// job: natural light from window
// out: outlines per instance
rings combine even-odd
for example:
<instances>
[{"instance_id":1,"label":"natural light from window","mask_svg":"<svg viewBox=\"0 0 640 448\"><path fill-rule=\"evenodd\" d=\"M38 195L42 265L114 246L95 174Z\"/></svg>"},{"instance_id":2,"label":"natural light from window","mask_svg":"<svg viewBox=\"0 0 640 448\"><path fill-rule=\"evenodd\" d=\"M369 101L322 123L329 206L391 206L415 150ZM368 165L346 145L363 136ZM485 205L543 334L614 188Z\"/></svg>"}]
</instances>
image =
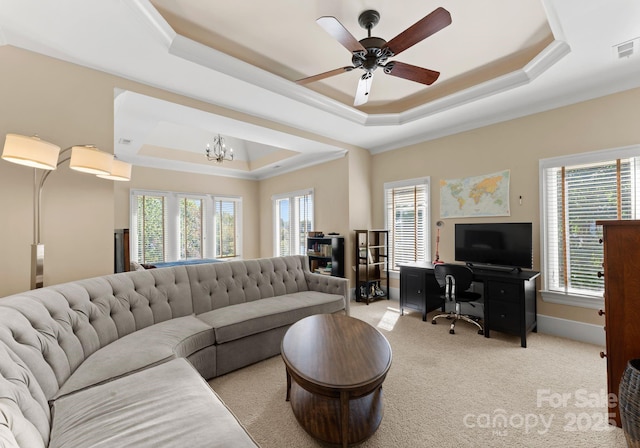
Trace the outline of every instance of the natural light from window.
<instances>
[{"instance_id":1,"label":"natural light from window","mask_svg":"<svg viewBox=\"0 0 640 448\"><path fill-rule=\"evenodd\" d=\"M377 325L378 328L388 331L393 331L398 320L400 316L400 310L394 308L388 307L386 311L380 320Z\"/></svg>"}]
</instances>

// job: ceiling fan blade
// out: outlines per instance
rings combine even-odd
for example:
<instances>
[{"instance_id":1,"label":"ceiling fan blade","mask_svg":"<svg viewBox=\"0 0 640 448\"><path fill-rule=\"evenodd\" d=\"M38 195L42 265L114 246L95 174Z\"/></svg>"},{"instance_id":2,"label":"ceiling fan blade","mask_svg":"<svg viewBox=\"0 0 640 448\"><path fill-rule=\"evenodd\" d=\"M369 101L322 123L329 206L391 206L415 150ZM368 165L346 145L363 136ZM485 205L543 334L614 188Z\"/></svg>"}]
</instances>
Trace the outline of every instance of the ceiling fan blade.
<instances>
[{"instance_id":1,"label":"ceiling fan blade","mask_svg":"<svg viewBox=\"0 0 640 448\"><path fill-rule=\"evenodd\" d=\"M334 17L330 16L325 16L318 18L316 22L329 34L335 38L340 43L351 52L366 51L366 50L358 40Z\"/></svg>"},{"instance_id":2,"label":"ceiling fan blade","mask_svg":"<svg viewBox=\"0 0 640 448\"><path fill-rule=\"evenodd\" d=\"M386 46L396 55L407 49L415 44L432 35L449 25L452 22L450 13L446 9L439 7L431 13L389 41Z\"/></svg>"},{"instance_id":3,"label":"ceiling fan blade","mask_svg":"<svg viewBox=\"0 0 640 448\"><path fill-rule=\"evenodd\" d=\"M387 74L405 79L410 80L423 84L430 85L438 79L440 72L435 71L397 61L392 61L383 66L384 72Z\"/></svg>"},{"instance_id":4,"label":"ceiling fan blade","mask_svg":"<svg viewBox=\"0 0 640 448\"><path fill-rule=\"evenodd\" d=\"M354 102L354 106L364 105L368 100L369 92L370 94L371 85L373 74L372 72L368 72L363 74L359 81Z\"/></svg>"},{"instance_id":5,"label":"ceiling fan blade","mask_svg":"<svg viewBox=\"0 0 640 448\"><path fill-rule=\"evenodd\" d=\"M297 80L296 83L302 85L306 84L340 74L346 72L353 70L356 67L346 66L348 67L343 67L312 76Z\"/></svg>"}]
</instances>

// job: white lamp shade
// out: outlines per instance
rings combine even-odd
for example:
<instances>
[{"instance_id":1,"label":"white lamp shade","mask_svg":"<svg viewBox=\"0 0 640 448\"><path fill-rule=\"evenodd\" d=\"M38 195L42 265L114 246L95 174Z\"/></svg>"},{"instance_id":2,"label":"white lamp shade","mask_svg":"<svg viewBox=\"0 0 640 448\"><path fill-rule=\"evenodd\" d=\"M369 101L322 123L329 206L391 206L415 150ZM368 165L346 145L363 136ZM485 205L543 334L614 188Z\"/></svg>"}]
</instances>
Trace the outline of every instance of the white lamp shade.
<instances>
[{"instance_id":1,"label":"white lamp shade","mask_svg":"<svg viewBox=\"0 0 640 448\"><path fill-rule=\"evenodd\" d=\"M106 175L110 174L112 168L114 156L113 155L102 151L95 147L91 146L73 146L70 162L70 168L79 171L91 174L102 175Z\"/></svg>"},{"instance_id":2,"label":"white lamp shade","mask_svg":"<svg viewBox=\"0 0 640 448\"><path fill-rule=\"evenodd\" d=\"M129 181L131 177L131 172L132 168L131 164L115 159L113 161L112 168L110 174L106 175L100 174L96 177L117 181Z\"/></svg>"},{"instance_id":3,"label":"white lamp shade","mask_svg":"<svg viewBox=\"0 0 640 448\"><path fill-rule=\"evenodd\" d=\"M2 155L3 159L13 163L19 164L41 169L52 170L56 169L60 151L60 147L56 145L42 140L37 137L29 137L16 134L7 134L6 137Z\"/></svg>"}]
</instances>

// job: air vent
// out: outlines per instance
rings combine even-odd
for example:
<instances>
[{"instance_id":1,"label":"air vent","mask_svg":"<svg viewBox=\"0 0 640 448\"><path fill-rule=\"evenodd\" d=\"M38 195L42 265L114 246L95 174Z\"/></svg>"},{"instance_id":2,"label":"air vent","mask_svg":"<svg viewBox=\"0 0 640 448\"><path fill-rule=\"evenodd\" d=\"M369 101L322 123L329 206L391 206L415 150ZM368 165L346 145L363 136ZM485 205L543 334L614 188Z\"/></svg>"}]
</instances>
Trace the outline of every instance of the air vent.
<instances>
[{"instance_id":1,"label":"air vent","mask_svg":"<svg viewBox=\"0 0 640 448\"><path fill-rule=\"evenodd\" d=\"M124 138L120 138L119 140L119 144L126 145L128 145L132 143L132 140L130 139Z\"/></svg>"},{"instance_id":2,"label":"air vent","mask_svg":"<svg viewBox=\"0 0 640 448\"><path fill-rule=\"evenodd\" d=\"M615 45L613 48L614 52L614 58L621 59L628 58L637 54L639 50L640 38L635 38L635 39Z\"/></svg>"}]
</instances>

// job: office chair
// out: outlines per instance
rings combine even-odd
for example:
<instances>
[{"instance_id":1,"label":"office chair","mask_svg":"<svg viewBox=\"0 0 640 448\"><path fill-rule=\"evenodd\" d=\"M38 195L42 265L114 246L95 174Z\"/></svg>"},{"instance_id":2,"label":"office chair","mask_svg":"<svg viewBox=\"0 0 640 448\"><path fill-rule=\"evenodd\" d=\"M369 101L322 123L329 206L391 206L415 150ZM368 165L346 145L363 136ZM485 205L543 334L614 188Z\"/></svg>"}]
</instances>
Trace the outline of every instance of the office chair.
<instances>
[{"instance_id":1,"label":"office chair","mask_svg":"<svg viewBox=\"0 0 640 448\"><path fill-rule=\"evenodd\" d=\"M478 334L484 334L483 327L478 321L479 319L467 315L461 314L461 303L466 302L472 306L476 306L472 302L479 300L482 295L468 290L472 284L473 274L470 268L464 265L450 264L436 264L434 268L435 277L441 289L442 293L441 297L445 303L449 302L454 304L454 310L447 313L437 315L432 318L432 324L437 324L436 320L440 318L445 318L452 319L450 327L450 334L455 334L455 325L458 320L462 320L471 323L479 328Z\"/></svg>"}]
</instances>

